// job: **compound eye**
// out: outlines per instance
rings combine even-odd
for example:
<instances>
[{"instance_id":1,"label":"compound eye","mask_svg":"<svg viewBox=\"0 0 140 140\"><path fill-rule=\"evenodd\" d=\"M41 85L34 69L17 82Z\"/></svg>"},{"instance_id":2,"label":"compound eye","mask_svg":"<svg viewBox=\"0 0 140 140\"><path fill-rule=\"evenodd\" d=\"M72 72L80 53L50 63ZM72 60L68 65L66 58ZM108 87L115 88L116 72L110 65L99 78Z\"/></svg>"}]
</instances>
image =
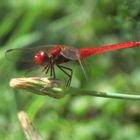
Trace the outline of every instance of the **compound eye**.
<instances>
[{"instance_id":1,"label":"compound eye","mask_svg":"<svg viewBox=\"0 0 140 140\"><path fill-rule=\"evenodd\" d=\"M36 64L41 64L39 65L43 64L46 60L47 56L46 52L42 51L40 51L34 56L34 60Z\"/></svg>"}]
</instances>

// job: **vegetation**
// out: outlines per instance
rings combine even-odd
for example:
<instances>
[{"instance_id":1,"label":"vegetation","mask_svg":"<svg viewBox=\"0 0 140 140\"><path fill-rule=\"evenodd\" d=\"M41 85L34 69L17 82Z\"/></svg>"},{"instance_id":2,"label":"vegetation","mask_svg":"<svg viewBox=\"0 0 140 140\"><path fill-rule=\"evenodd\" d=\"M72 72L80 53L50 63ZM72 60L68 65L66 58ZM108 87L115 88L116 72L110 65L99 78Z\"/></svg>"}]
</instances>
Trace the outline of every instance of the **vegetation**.
<instances>
[{"instance_id":1,"label":"vegetation","mask_svg":"<svg viewBox=\"0 0 140 140\"><path fill-rule=\"evenodd\" d=\"M9 87L9 82L11 78L22 77L25 75L25 68L30 66L23 63L17 62L27 58L22 56L18 57L15 54L10 61L5 58L5 50L13 48L19 48L32 47L45 44L65 44L76 48L85 47L92 47L113 44L121 42L134 41L140 41L140 8L139 10L140 0L113 0L72 0L63 1L53 0L19 0L7 0L3 1L1 0L0 7L0 71L0 127L0 140L14 140L16 139L23 140L26 138L25 137L17 116L18 112L25 111L29 116L44 139L51 140L125 140L136 140L140 139L140 102L136 101L104 98L87 96L68 96L61 99L55 99L48 96L42 96L21 90L16 90ZM68 63L67 65L73 68L74 72L71 86L91 90L103 92L109 92L130 93L140 94L140 70L139 66L140 62L139 47L131 49L128 49L101 54L90 57L85 67L89 77L88 81L85 80L84 75L78 64ZM58 71L57 74L60 79L67 79L62 72Z\"/></svg>"}]
</instances>

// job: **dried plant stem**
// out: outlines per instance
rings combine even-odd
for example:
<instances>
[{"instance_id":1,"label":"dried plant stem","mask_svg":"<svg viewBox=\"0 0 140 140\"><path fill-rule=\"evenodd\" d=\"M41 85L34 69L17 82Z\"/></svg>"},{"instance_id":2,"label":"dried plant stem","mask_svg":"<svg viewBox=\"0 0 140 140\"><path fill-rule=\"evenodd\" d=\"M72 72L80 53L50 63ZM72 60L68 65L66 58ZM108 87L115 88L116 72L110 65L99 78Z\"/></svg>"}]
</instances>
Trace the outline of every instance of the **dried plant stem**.
<instances>
[{"instance_id":1,"label":"dried plant stem","mask_svg":"<svg viewBox=\"0 0 140 140\"><path fill-rule=\"evenodd\" d=\"M43 95L47 95L54 98L61 98L65 96L66 95L68 95L81 96L81 95L102 97L109 98L125 99L136 100L140 100L140 95L119 93L102 92L96 91L92 91L84 89L79 88L67 87L66 88L65 83L57 79L53 79L41 77L32 77L28 78L16 78L11 80L10 82L10 86L14 88L23 89L31 92L36 94Z\"/></svg>"},{"instance_id":2,"label":"dried plant stem","mask_svg":"<svg viewBox=\"0 0 140 140\"><path fill-rule=\"evenodd\" d=\"M28 140L42 140L42 139L39 133L35 128L34 126L29 119L26 113L22 111L18 113L18 118L22 126L23 131L27 139Z\"/></svg>"}]
</instances>

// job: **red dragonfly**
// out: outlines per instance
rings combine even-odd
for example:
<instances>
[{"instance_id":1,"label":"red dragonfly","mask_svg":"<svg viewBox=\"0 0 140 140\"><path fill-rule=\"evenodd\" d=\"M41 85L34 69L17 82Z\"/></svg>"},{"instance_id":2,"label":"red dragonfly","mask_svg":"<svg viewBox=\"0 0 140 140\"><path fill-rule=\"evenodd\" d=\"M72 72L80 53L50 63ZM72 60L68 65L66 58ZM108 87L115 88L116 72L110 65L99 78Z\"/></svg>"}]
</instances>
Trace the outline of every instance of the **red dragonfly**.
<instances>
[{"instance_id":1,"label":"red dragonfly","mask_svg":"<svg viewBox=\"0 0 140 140\"><path fill-rule=\"evenodd\" d=\"M15 53L15 52L19 54L23 52L24 54L23 61L35 61L33 62L37 64L35 65L39 65L43 66L43 70L41 71L45 71L46 75L49 71L51 77L56 78L55 70L54 66L56 66L66 74L69 78L67 82L67 86L71 84L71 80L72 78L73 72L72 68L70 68L60 65L66 62L72 61L77 62L80 64L84 73L84 69L82 65L81 60L92 55L93 55L110 51L115 50L129 48L133 47L140 46L140 42L125 42L127 43L122 43L104 46L92 48L82 48L78 49L72 48L68 46L62 45L48 45L34 48L16 49L11 49L6 52L7 57L8 57L11 59ZM27 59L27 57L31 57ZM11 58L9 57L10 55L11 57Z\"/></svg>"}]
</instances>

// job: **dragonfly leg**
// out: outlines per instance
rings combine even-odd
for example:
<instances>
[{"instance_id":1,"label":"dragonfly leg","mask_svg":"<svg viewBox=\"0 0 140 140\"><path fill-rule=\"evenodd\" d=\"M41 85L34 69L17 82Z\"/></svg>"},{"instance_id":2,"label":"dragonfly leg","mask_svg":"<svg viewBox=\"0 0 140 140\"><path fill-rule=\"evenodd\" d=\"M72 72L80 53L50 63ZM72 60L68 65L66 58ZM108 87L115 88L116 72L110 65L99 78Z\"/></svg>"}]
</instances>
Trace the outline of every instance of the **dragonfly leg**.
<instances>
[{"instance_id":1,"label":"dragonfly leg","mask_svg":"<svg viewBox=\"0 0 140 140\"><path fill-rule=\"evenodd\" d=\"M52 69L52 65L50 65L50 76L51 78L53 74Z\"/></svg>"},{"instance_id":2,"label":"dragonfly leg","mask_svg":"<svg viewBox=\"0 0 140 140\"><path fill-rule=\"evenodd\" d=\"M55 79L56 78L54 65L52 66L53 78Z\"/></svg>"},{"instance_id":3,"label":"dragonfly leg","mask_svg":"<svg viewBox=\"0 0 140 140\"><path fill-rule=\"evenodd\" d=\"M50 77L56 78L54 77L56 77L55 72L54 65L50 63L49 63L43 68L42 72L45 71L45 74L49 74L48 73L50 69Z\"/></svg>"},{"instance_id":4,"label":"dragonfly leg","mask_svg":"<svg viewBox=\"0 0 140 140\"><path fill-rule=\"evenodd\" d=\"M43 72L49 67L49 63L40 71ZM45 73L46 73L46 72L45 71Z\"/></svg>"},{"instance_id":5,"label":"dragonfly leg","mask_svg":"<svg viewBox=\"0 0 140 140\"><path fill-rule=\"evenodd\" d=\"M50 65L49 64L47 68L46 66L46 70L45 74L47 74L48 73L50 69Z\"/></svg>"},{"instance_id":6,"label":"dragonfly leg","mask_svg":"<svg viewBox=\"0 0 140 140\"><path fill-rule=\"evenodd\" d=\"M70 86L73 73L73 70L70 68L59 65L56 66L65 73L69 78L67 82L67 86ZM71 71L70 72L70 74L66 71L67 70Z\"/></svg>"},{"instance_id":7,"label":"dragonfly leg","mask_svg":"<svg viewBox=\"0 0 140 140\"><path fill-rule=\"evenodd\" d=\"M53 64L50 64L50 76L54 78L55 80L56 76L54 66Z\"/></svg>"}]
</instances>

